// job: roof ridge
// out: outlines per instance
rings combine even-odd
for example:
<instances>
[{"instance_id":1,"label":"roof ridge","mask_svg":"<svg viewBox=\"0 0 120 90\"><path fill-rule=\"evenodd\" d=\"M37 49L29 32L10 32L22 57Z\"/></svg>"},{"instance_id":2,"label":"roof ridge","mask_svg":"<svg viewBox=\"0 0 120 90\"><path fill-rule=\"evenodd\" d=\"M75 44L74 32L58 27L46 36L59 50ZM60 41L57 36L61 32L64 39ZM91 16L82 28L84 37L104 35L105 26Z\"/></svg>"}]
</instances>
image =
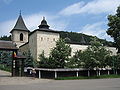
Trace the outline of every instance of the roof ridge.
<instances>
[{"instance_id":1,"label":"roof ridge","mask_svg":"<svg viewBox=\"0 0 120 90\"><path fill-rule=\"evenodd\" d=\"M12 30L20 30L29 31L25 24L21 14L20 14L13 29ZM12 32L13 31L11 31L11 32Z\"/></svg>"}]
</instances>

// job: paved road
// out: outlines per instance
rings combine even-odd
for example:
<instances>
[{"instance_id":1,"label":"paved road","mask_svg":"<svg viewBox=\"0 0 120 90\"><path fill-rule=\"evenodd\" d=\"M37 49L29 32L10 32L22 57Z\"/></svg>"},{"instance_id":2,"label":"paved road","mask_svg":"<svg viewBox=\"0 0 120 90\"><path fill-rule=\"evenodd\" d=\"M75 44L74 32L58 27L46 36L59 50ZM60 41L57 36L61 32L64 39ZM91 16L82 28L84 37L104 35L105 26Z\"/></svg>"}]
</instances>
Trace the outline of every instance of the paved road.
<instances>
[{"instance_id":1,"label":"paved road","mask_svg":"<svg viewBox=\"0 0 120 90\"><path fill-rule=\"evenodd\" d=\"M21 78L19 77L20 78L16 77L11 79L11 77L7 77L6 78L8 78L8 80L12 80L7 83L4 82L0 84L0 90L120 90L120 78L116 79L100 79L84 80L55 80L39 79L24 78L26 77ZM0 77L0 78L4 78L5 79L5 77L2 77ZM25 84L24 82L25 80ZM11 82L13 83L9 83Z\"/></svg>"}]
</instances>

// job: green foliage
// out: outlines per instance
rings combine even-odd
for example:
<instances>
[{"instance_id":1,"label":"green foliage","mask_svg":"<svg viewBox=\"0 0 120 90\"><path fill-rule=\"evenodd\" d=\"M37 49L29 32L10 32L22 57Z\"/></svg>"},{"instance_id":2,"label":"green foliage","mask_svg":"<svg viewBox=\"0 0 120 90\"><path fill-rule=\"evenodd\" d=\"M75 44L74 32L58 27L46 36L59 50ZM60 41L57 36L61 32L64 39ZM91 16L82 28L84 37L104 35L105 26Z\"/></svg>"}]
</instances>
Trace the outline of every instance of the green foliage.
<instances>
[{"instance_id":1,"label":"green foliage","mask_svg":"<svg viewBox=\"0 0 120 90\"><path fill-rule=\"evenodd\" d=\"M109 61L110 59L109 63L109 66L113 68L114 69L120 69L120 54L111 56L110 57Z\"/></svg>"},{"instance_id":2,"label":"green foliage","mask_svg":"<svg viewBox=\"0 0 120 90\"><path fill-rule=\"evenodd\" d=\"M105 68L107 66L107 62L106 61L107 57L109 57L111 53L111 51L105 49L105 47L103 47L101 43L95 39L91 42L91 46L88 47L88 49L90 49L92 55L91 55L93 59L94 57L94 62L95 62L97 67L101 68Z\"/></svg>"},{"instance_id":3,"label":"green foliage","mask_svg":"<svg viewBox=\"0 0 120 90\"><path fill-rule=\"evenodd\" d=\"M82 52L82 62L84 63L83 66L83 67L88 69L92 69L97 66L98 63L95 57L94 52L89 49L91 48L88 48L88 49Z\"/></svg>"},{"instance_id":4,"label":"green foliage","mask_svg":"<svg viewBox=\"0 0 120 90\"><path fill-rule=\"evenodd\" d=\"M108 27L107 34L109 35L113 38L116 45L117 50L118 48L118 53L120 53L120 5L117 10L117 13L114 15L109 15L108 18L108 22L109 20L108 24L109 28Z\"/></svg>"},{"instance_id":5,"label":"green foliage","mask_svg":"<svg viewBox=\"0 0 120 90\"><path fill-rule=\"evenodd\" d=\"M39 61L40 59L39 66L37 67L44 68L54 68L54 65L49 64L53 61L48 60L50 59L44 56L44 52L43 50L42 54L39 55Z\"/></svg>"},{"instance_id":6,"label":"green foliage","mask_svg":"<svg viewBox=\"0 0 120 90\"><path fill-rule=\"evenodd\" d=\"M69 80L82 79L97 79L110 78L120 78L120 75L103 75L99 76L95 76L87 77L83 76L75 77L60 77L54 79L56 80Z\"/></svg>"},{"instance_id":7,"label":"green foliage","mask_svg":"<svg viewBox=\"0 0 120 90\"><path fill-rule=\"evenodd\" d=\"M9 36L3 35L5 36L1 36L0 39L0 40L11 41L11 36Z\"/></svg>"},{"instance_id":8,"label":"green foliage","mask_svg":"<svg viewBox=\"0 0 120 90\"><path fill-rule=\"evenodd\" d=\"M56 47L52 49L52 50L50 54L50 59L54 61L55 61L56 65L56 68L64 68L66 65L66 63L69 59L70 54L71 56L71 49L69 45L66 45L64 40L62 39L60 39L60 40L56 42Z\"/></svg>"},{"instance_id":9,"label":"green foliage","mask_svg":"<svg viewBox=\"0 0 120 90\"><path fill-rule=\"evenodd\" d=\"M11 67L9 66L3 65L5 64L0 64L0 70L2 70L6 71L11 72Z\"/></svg>"},{"instance_id":10,"label":"green foliage","mask_svg":"<svg viewBox=\"0 0 120 90\"><path fill-rule=\"evenodd\" d=\"M12 52L6 51L0 51L0 69L3 70L11 72L9 71L11 71L12 63Z\"/></svg>"},{"instance_id":11,"label":"green foliage","mask_svg":"<svg viewBox=\"0 0 120 90\"><path fill-rule=\"evenodd\" d=\"M35 60L33 60L33 56L32 58L31 53L29 49L27 53L25 53L26 59L24 61L24 66L27 67L35 67L36 63L35 65Z\"/></svg>"},{"instance_id":12,"label":"green foliage","mask_svg":"<svg viewBox=\"0 0 120 90\"><path fill-rule=\"evenodd\" d=\"M89 46L88 47L85 51L77 51L74 56L73 56L69 62L68 67L74 68L73 67L79 68L80 67L81 67L89 69L98 68L103 68L107 66L108 65L108 61L107 60L109 56L110 58L110 54L111 52L110 51L105 49L105 47L103 47L101 43L95 39L92 41L91 40L91 45Z\"/></svg>"},{"instance_id":13,"label":"green foliage","mask_svg":"<svg viewBox=\"0 0 120 90\"><path fill-rule=\"evenodd\" d=\"M12 64L12 52L6 51L0 51L0 64L3 64L7 66L11 66Z\"/></svg>"},{"instance_id":14,"label":"green foliage","mask_svg":"<svg viewBox=\"0 0 120 90\"><path fill-rule=\"evenodd\" d=\"M81 51L79 51L75 52L75 55L69 59L68 63L67 61L67 67L70 68L79 68L83 66L84 65L84 61L83 63L82 58L83 56Z\"/></svg>"},{"instance_id":15,"label":"green foliage","mask_svg":"<svg viewBox=\"0 0 120 90\"><path fill-rule=\"evenodd\" d=\"M62 39L60 39L60 40L56 42L56 47L54 47L51 51L49 58L47 58L44 56L44 52L40 55L39 60L40 58L40 63L39 61L40 65L38 66L45 68L64 68L66 65L66 63L69 59L70 54L71 56L71 49L69 45L66 45L64 40Z\"/></svg>"}]
</instances>

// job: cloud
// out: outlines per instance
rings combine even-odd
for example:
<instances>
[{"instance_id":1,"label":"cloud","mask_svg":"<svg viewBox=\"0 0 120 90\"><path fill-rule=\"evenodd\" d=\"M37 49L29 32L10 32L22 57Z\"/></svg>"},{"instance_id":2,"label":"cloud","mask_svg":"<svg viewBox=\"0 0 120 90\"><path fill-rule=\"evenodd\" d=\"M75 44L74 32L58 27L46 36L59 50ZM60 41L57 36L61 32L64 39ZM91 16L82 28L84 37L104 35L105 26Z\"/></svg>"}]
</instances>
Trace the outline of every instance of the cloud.
<instances>
[{"instance_id":1,"label":"cloud","mask_svg":"<svg viewBox=\"0 0 120 90\"><path fill-rule=\"evenodd\" d=\"M88 24L84 26L83 27L81 31L80 29L80 33L83 33L88 35L97 36L98 38L105 39L111 41L114 39L110 38L111 37L106 34L106 30L103 26L107 24L104 22L96 22L98 23Z\"/></svg>"},{"instance_id":2,"label":"cloud","mask_svg":"<svg viewBox=\"0 0 120 90\"><path fill-rule=\"evenodd\" d=\"M79 14L79 10L82 8L85 3L83 2L79 2L74 4L69 6L61 11L60 10L60 14L65 15L66 15Z\"/></svg>"},{"instance_id":3,"label":"cloud","mask_svg":"<svg viewBox=\"0 0 120 90\"><path fill-rule=\"evenodd\" d=\"M50 26L51 29L61 30L65 30L66 26L67 26L67 22L63 20L61 20L59 16L55 15L51 15L47 13L36 13L38 14L34 14L27 16L25 16L25 19L27 27L31 30L33 30L39 27L37 26L40 25L42 18L43 20L43 15L45 17L47 21L49 26Z\"/></svg>"},{"instance_id":4,"label":"cloud","mask_svg":"<svg viewBox=\"0 0 120 90\"><path fill-rule=\"evenodd\" d=\"M69 6L65 8L59 12L61 15L69 15L80 14L84 13L91 14L96 14L94 15L104 13L112 14L110 13L115 13L115 12L117 8L120 4L120 0L93 0L90 2L86 3L82 1Z\"/></svg>"},{"instance_id":5,"label":"cloud","mask_svg":"<svg viewBox=\"0 0 120 90\"><path fill-rule=\"evenodd\" d=\"M15 23L14 24L15 20L8 20L10 21L1 22L0 25L0 36L5 35L9 35L11 33L9 33L12 29Z\"/></svg>"},{"instance_id":6,"label":"cloud","mask_svg":"<svg viewBox=\"0 0 120 90\"><path fill-rule=\"evenodd\" d=\"M61 30L65 30L66 26L67 26L67 22L65 20L61 20L59 16L55 15L51 15L47 13L35 13L37 14L27 15L23 16L24 21L29 30L32 31L38 28L38 24L39 26L43 17L44 16L45 16L47 21L50 26L51 29ZM8 35L11 33L9 33L13 28L16 22L17 17L16 19L10 20L4 22L0 22L0 36L4 35Z\"/></svg>"}]
</instances>

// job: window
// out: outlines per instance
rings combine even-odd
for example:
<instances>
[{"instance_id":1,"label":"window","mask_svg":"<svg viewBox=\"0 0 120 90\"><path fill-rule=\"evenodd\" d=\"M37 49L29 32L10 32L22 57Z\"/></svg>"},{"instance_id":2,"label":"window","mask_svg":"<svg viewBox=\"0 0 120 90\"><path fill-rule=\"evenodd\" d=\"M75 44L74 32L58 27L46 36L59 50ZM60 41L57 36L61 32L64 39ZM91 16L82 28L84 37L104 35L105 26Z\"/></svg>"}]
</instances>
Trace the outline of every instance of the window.
<instances>
[{"instance_id":1,"label":"window","mask_svg":"<svg viewBox=\"0 0 120 90\"><path fill-rule=\"evenodd\" d=\"M43 37L41 37L41 41L43 41Z\"/></svg>"},{"instance_id":2,"label":"window","mask_svg":"<svg viewBox=\"0 0 120 90\"><path fill-rule=\"evenodd\" d=\"M55 41L55 38L53 38L53 41Z\"/></svg>"},{"instance_id":3,"label":"window","mask_svg":"<svg viewBox=\"0 0 120 90\"><path fill-rule=\"evenodd\" d=\"M21 32L20 37L20 41L23 41L23 34Z\"/></svg>"}]
</instances>

